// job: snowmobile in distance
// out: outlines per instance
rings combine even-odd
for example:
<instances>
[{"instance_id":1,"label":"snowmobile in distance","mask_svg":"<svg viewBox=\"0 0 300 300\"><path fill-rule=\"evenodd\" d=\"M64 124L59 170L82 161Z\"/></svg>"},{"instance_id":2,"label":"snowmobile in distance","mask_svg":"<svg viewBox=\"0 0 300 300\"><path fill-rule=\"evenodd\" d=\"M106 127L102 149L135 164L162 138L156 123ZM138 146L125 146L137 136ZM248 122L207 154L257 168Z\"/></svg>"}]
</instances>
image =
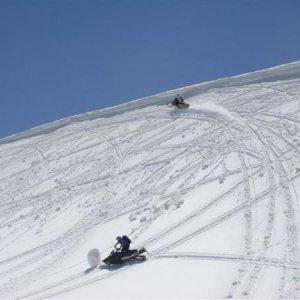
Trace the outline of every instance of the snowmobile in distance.
<instances>
[{"instance_id":1,"label":"snowmobile in distance","mask_svg":"<svg viewBox=\"0 0 300 300\"><path fill-rule=\"evenodd\" d=\"M117 249L112 251L109 256L105 258L102 262L103 262L108 266L115 265L119 265L131 262L142 262L146 260L146 256L142 254L148 251L143 247L142 247L138 249L128 250L125 254L121 252L121 251Z\"/></svg>"},{"instance_id":2,"label":"snowmobile in distance","mask_svg":"<svg viewBox=\"0 0 300 300\"><path fill-rule=\"evenodd\" d=\"M182 97L179 94L173 99L172 104L172 105L178 108L188 108L189 106L189 104L185 103Z\"/></svg>"}]
</instances>

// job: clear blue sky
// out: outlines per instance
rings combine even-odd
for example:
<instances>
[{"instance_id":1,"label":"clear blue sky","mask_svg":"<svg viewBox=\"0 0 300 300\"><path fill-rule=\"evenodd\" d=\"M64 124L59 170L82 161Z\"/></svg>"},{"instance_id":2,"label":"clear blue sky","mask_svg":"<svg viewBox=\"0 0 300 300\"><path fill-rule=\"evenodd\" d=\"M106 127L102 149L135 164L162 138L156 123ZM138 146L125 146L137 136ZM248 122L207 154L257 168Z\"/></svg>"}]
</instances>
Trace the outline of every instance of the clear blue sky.
<instances>
[{"instance_id":1,"label":"clear blue sky","mask_svg":"<svg viewBox=\"0 0 300 300\"><path fill-rule=\"evenodd\" d=\"M166 0L162 1L138 0L134 1L52 0L26 0L15 1L0 0L0 138L32 127L64 117L113 105L156 93L221 77L225 77L294 61L300 59L300 0L222 1L184 1Z\"/></svg>"}]
</instances>

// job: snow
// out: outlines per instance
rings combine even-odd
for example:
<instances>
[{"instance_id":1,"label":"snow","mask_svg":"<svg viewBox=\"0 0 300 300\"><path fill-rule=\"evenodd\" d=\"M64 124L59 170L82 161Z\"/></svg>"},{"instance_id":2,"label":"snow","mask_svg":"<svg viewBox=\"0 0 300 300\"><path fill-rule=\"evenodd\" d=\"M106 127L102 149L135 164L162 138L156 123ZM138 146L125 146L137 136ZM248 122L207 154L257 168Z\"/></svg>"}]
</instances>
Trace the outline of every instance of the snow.
<instances>
[{"instance_id":1,"label":"snow","mask_svg":"<svg viewBox=\"0 0 300 300\"><path fill-rule=\"evenodd\" d=\"M266 299L299 297L299 235L300 149L299 131L300 61L274 68L187 87L141 99L117 106L64 119L0 140L0 285L0 298L33 299L53 298L62 299L90 298L117 299L162 299L245 298ZM134 241L132 247L145 246L149 253L147 261L118 268L95 270L85 273L90 266L87 255L91 249L99 249L102 259L108 255L114 245L116 236L126 234ZM176 93L181 93L190 105L189 109L179 110L167 105Z\"/></svg>"}]
</instances>

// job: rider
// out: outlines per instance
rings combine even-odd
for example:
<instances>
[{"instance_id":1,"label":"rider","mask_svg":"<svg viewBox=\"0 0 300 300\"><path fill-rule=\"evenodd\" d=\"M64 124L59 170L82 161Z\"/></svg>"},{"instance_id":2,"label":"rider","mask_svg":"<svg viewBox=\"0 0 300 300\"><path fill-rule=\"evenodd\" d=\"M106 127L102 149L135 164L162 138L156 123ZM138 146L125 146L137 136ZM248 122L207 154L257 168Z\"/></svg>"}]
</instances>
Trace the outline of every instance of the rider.
<instances>
[{"instance_id":1,"label":"rider","mask_svg":"<svg viewBox=\"0 0 300 300\"><path fill-rule=\"evenodd\" d=\"M118 241L115 245L115 249L120 250L121 250L121 252L124 256L128 251L130 246L131 240L125 235L121 236L123 237L120 236L116 237L117 242ZM117 246L120 245L119 247Z\"/></svg>"},{"instance_id":2,"label":"rider","mask_svg":"<svg viewBox=\"0 0 300 300\"><path fill-rule=\"evenodd\" d=\"M181 95L178 94L177 96L179 99L180 103L184 103L184 101Z\"/></svg>"},{"instance_id":3,"label":"rider","mask_svg":"<svg viewBox=\"0 0 300 300\"><path fill-rule=\"evenodd\" d=\"M177 94L177 95L172 102L173 105L178 106L179 104L183 104L184 102L184 101L181 95L179 94Z\"/></svg>"}]
</instances>

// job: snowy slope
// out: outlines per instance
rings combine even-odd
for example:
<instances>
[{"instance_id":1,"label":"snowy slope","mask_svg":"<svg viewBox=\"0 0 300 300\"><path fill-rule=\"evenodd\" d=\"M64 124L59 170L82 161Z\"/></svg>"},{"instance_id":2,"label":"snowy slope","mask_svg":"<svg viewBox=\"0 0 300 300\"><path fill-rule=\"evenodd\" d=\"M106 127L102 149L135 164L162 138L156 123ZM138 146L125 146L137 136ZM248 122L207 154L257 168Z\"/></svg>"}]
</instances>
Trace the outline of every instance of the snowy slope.
<instances>
[{"instance_id":1,"label":"snowy slope","mask_svg":"<svg viewBox=\"0 0 300 300\"><path fill-rule=\"evenodd\" d=\"M0 140L0 282L0 297L35 299L54 297L64 299L84 298L123 299L251 298L266 299L299 297L299 226L300 158L299 112L300 88L300 61L266 70L192 86L130 102L122 105L61 120ZM150 254L146 262L111 270L97 270L84 275L88 265L85 254L92 248L98 248L104 258L110 251L116 235L128 234L133 241L133 247L145 246ZM187 110L178 110L166 105L177 92L182 93L191 107Z\"/></svg>"}]
</instances>

